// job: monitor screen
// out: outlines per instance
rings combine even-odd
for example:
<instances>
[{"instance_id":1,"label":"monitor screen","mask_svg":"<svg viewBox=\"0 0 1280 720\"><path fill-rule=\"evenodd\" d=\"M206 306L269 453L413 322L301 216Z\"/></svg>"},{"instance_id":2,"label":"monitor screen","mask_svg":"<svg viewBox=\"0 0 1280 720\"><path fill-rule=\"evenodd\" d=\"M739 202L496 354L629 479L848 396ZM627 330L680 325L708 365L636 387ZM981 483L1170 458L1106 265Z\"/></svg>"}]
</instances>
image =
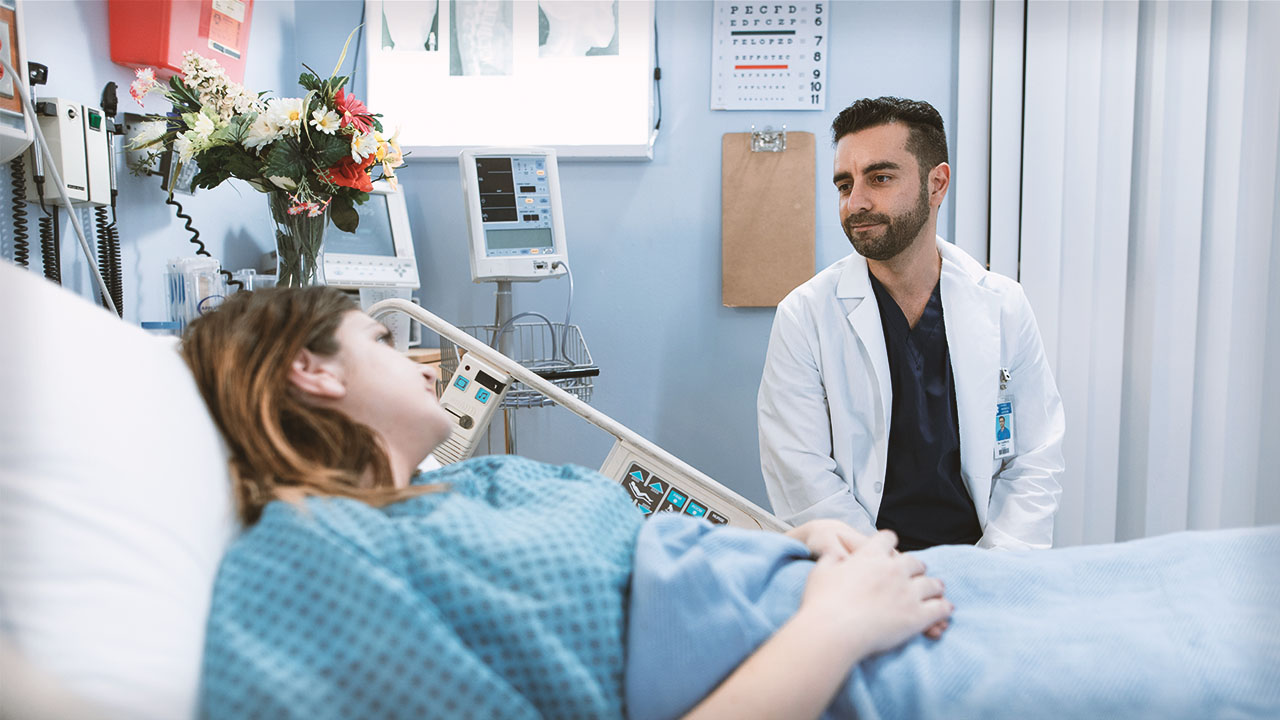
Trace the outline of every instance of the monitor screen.
<instances>
[{"instance_id":1,"label":"monitor screen","mask_svg":"<svg viewBox=\"0 0 1280 720\"><path fill-rule=\"evenodd\" d=\"M545 156L495 156L475 158L476 177L485 242L485 253L487 257L549 254L554 251L550 189Z\"/></svg>"},{"instance_id":2,"label":"monitor screen","mask_svg":"<svg viewBox=\"0 0 1280 720\"><path fill-rule=\"evenodd\" d=\"M340 230L331 221L325 236L324 243L324 252L385 257L396 257L387 197L383 193L373 192L365 203L355 206L359 216L359 223L355 232L351 233Z\"/></svg>"}]
</instances>

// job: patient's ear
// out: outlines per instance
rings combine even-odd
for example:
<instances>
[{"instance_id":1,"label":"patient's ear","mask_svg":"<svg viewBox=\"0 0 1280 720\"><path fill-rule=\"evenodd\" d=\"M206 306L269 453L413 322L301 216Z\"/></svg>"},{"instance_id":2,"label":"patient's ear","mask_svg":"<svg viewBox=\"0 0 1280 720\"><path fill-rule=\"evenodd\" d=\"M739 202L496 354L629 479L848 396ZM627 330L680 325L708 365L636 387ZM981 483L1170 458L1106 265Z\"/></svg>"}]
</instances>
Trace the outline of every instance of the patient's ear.
<instances>
[{"instance_id":1,"label":"patient's ear","mask_svg":"<svg viewBox=\"0 0 1280 720\"><path fill-rule=\"evenodd\" d=\"M346 389L339 365L334 358L324 358L304 348L298 354L290 366L288 376L289 382L308 395L320 399L340 399L346 395Z\"/></svg>"}]
</instances>

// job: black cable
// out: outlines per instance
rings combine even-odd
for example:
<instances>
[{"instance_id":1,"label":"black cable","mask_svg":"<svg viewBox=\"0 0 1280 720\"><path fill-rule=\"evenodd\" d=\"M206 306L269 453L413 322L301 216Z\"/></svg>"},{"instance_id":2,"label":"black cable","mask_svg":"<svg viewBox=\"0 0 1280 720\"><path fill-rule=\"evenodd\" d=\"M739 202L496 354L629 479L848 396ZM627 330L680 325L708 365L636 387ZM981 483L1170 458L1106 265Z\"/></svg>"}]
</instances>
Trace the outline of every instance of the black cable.
<instances>
[{"instance_id":1,"label":"black cable","mask_svg":"<svg viewBox=\"0 0 1280 720\"><path fill-rule=\"evenodd\" d=\"M111 210L111 221L108 230L112 246L111 263L111 270L113 278L113 283L110 287L112 294L113 300L122 318L123 314L123 274L120 236L117 222L116 211L113 203Z\"/></svg>"},{"instance_id":2,"label":"black cable","mask_svg":"<svg viewBox=\"0 0 1280 720\"><path fill-rule=\"evenodd\" d=\"M244 290L244 285L241 281L233 279L232 274L228 271L220 267L219 272L224 278L225 282L228 286L235 286L239 290Z\"/></svg>"},{"instance_id":3,"label":"black cable","mask_svg":"<svg viewBox=\"0 0 1280 720\"><path fill-rule=\"evenodd\" d=\"M165 203L174 207L176 216L185 221L184 228L191 233L190 242L197 247L196 256L213 257L206 249L204 242L200 240L200 232L194 227L192 216L186 214L181 204L174 200L172 195L166 195ZM224 278L229 286L233 285L242 290L244 286L242 282L233 279L231 273L220 267L219 272Z\"/></svg>"},{"instance_id":4,"label":"black cable","mask_svg":"<svg viewBox=\"0 0 1280 720\"><path fill-rule=\"evenodd\" d=\"M108 219L108 209L104 206L94 207L94 218L98 247L98 265L118 314L123 317L123 306L119 238L113 223ZM103 307L110 307L106 297L101 297Z\"/></svg>"},{"instance_id":5,"label":"black cable","mask_svg":"<svg viewBox=\"0 0 1280 720\"><path fill-rule=\"evenodd\" d=\"M41 253L45 277L57 284L61 285L60 268L60 250L58 209L55 207L51 216L46 209L46 214L39 218L39 231L41 239Z\"/></svg>"},{"instance_id":6,"label":"black cable","mask_svg":"<svg viewBox=\"0 0 1280 720\"><path fill-rule=\"evenodd\" d=\"M660 127L662 115L661 90L660 91L661 72L658 47L658 27L655 13L654 28L654 70L653 74L655 89L657 109L657 118L653 129L657 131Z\"/></svg>"},{"instance_id":7,"label":"black cable","mask_svg":"<svg viewBox=\"0 0 1280 720\"><path fill-rule=\"evenodd\" d=\"M177 217L185 221L184 229L191 233L189 240L192 244L196 246L196 255L207 257L212 257L206 248L204 242L200 240L200 232L193 226L193 217L185 213L182 205L175 200L171 194L166 194L165 204L173 206Z\"/></svg>"},{"instance_id":8,"label":"black cable","mask_svg":"<svg viewBox=\"0 0 1280 720\"><path fill-rule=\"evenodd\" d=\"M206 249L204 242L200 240L200 232L194 227L192 216L186 214L181 204L174 200L172 194L166 193L165 203L174 207L176 216L185 221L184 228L191 233L190 242L197 247L196 255L207 257L213 257ZM235 285L240 290L244 289L243 283L232 278L231 272L220 268L219 272L224 278L229 286Z\"/></svg>"},{"instance_id":9,"label":"black cable","mask_svg":"<svg viewBox=\"0 0 1280 720\"><path fill-rule=\"evenodd\" d=\"M30 247L29 240L29 227L27 217L27 203L24 153L20 153L10 163L13 230L14 236L14 259L16 264L24 268L29 268Z\"/></svg>"}]
</instances>

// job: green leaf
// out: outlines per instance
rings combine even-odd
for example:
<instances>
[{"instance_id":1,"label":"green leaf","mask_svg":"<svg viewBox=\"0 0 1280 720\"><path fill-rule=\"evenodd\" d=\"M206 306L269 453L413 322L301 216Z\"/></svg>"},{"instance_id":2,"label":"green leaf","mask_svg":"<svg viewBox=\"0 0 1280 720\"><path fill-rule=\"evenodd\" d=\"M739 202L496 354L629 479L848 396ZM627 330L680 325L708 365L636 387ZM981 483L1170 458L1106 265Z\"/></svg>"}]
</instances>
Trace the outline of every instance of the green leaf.
<instances>
[{"instance_id":1,"label":"green leaf","mask_svg":"<svg viewBox=\"0 0 1280 720\"><path fill-rule=\"evenodd\" d=\"M304 157L298 142L292 138L286 138L272 144L266 158L266 165L263 172L267 176L282 176L296 179L301 177L305 171Z\"/></svg>"},{"instance_id":2,"label":"green leaf","mask_svg":"<svg viewBox=\"0 0 1280 720\"><path fill-rule=\"evenodd\" d=\"M264 173L261 161L237 146L228 150L225 168L234 176L246 180L251 180L261 177Z\"/></svg>"},{"instance_id":3,"label":"green leaf","mask_svg":"<svg viewBox=\"0 0 1280 720\"><path fill-rule=\"evenodd\" d=\"M169 90L165 94L175 106L175 110L195 112L199 110L201 105L198 93L187 87L180 76L175 75L170 79Z\"/></svg>"},{"instance_id":4,"label":"green leaf","mask_svg":"<svg viewBox=\"0 0 1280 720\"><path fill-rule=\"evenodd\" d=\"M328 135L318 131L311 135L312 146L314 150L314 156L313 165L318 169L327 169L331 167L350 152L350 146L343 135Z\"/></svg>"},{"instance_id":5,"label":"green leaf","mask_svg":"<svg viewBox=\"0 0 1280 720\"><path fill-rule=\"evenodd\" d=\"M250 127L257 117L256 113L250 112L243 115L236 115L231 118L226 125L214 131L210 136L210 142L216 145L227 144L240 144L247 135Z\"/></svg>"},{"instance_id":6,"label":"green leaf","mask_svg":"<svg viewBox=\"0 0 1280 720\"><path fill-rule=\"evenodd\" d=\"M247 136L249 130L258 117L259 114L251 111L244 114L234 116L228 124L225 130L230 141L237 144L241 143Z\"/></svg>"},{"instance_id":7,"label":"green leaf","mask_svg":"<svg viewBox=\"0 0 1280 720\"><path fill-rule=\"evenodd\" d=\"M355 232L359 223L359 216L357 211L349 205L343 207L339 205L340 198L335 197L330 207L330 217L334 225L345 232Z\"/></svg>"},{"instance_id":8,"label":"green leaf","mask_svg":"<svg viewBox=\"0 0 1280 720\"><path fill-rule=\"evenodd\" d=\"M342 89L349 80L349 76L337 76L329 79L326 84L330 92L330 97L333 97L341 89Z\"/></svg>"},{"instance_id":9,"label":"green leaf","mask_svg":"<svg viewBox=\"0 0 1280 720\"><path fill-rule=\"evenodd\" d=\"M320 79L314 74L305 72L300 74L298 82L301 87L310 91L319 92L322 84Z\"/></svg>"},{"instance_id":10,"label":"green leaf","mask_svg":"<svg viewBox=\"0 0 1280 720\"><path fill-rule=\"evenodd\" d=\"M231 175L226 171L224 167L208 168L201 166L200 170L194 177L192 181L192 188L203 188L210 189L215 187L228 179Z\"/></svg>"}]
</instances>

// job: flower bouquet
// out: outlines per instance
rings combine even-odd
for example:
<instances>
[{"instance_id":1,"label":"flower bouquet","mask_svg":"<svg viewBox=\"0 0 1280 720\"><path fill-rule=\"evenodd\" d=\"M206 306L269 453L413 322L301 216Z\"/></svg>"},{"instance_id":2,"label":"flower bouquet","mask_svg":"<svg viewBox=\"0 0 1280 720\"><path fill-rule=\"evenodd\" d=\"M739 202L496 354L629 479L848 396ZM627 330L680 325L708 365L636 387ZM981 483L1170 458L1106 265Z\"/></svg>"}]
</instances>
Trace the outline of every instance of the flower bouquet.
<instances>
[{"instance_id":1,"label":"flower bouquet","mask_svg":"<svg viewBox=\"0 0 1280 720\"><path fill-rule=\"evenodd\" d=\"M298 81L305 94L302 98L266 98L266 93L252 94L226 76L225 71L214 61L186 51L180 72L165 86L159 84L152 69L139 69L130 93L141 104L145 95L156 90L173 104L173 113L149 117L164 123L152 123L129 143L131 149L148 149L148 154L134 170L150 170L164 153L174 151L178 169L193 161L198 168L191 182L191 188L213 188L234 176L267 194L276 230L279 285L321 283L323 234L330 218L340 230L354 232L360 221L354 206L367 200L374 179L384 179L395 187L394 169L404 163L396 134L385 137L379 117L344 89L349 77L337 75L346 54L346 48L328 80L306 67Z\"/></svg>"}]
</instances>

